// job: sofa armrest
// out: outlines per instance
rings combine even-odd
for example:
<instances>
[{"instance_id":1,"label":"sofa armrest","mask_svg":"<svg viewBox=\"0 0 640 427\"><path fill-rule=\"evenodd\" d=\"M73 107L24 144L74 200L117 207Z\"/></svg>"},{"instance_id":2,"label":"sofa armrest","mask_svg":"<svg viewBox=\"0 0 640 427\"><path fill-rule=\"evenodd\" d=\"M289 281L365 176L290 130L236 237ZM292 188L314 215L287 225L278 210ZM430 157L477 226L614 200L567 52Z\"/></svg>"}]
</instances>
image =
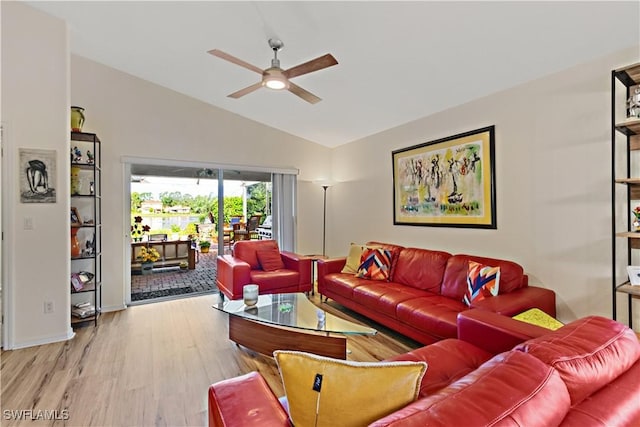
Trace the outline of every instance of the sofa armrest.
<instances>
[{"instance_id":1,"label":"sofa armrest","mask_svg":"<svg viewBox=\"0 0 640 427\"><path fill-rule=\"evenodd\" d=\"M291 252L287 251L281 251L282 260L286 268L291 270L298 271L300 279L299 285L311 285L311 258Z\"/></svg>"},{"instance_id":2,"label":"sofa armrest","mask_svg":"<svg viewBox=\"0 0 640 427\"><path fill-rule=\"evenodd\" d=\"M478 301L472 303L471 308L480 308L510 317L523 312L532 308L538 308L553 317L556 317L555 296L555 292L549 289L531 286L514 290L514 291Z\"/></svg>"},{"instance_id":3,"label":"sofa armrest","mask_svg":"<svg viewBox=\"0 0 640 427\"><path fill-rule=\"evenodd\" d=\"M225 294L229 299L238 299L243 297L243 286L250 283L250 265L243 261L230 255L219 255L217 259L217 278L216 280L219 290Z\"/></svg>"},{"instance_id":4,"label":"sofa armrest","mask_svg":"<svg viewBox=\"0 0 640 427\"><path fill-rule=\"evenodd\" d=\"M457 317L458 339L468 342L490 353L495 354L511 350L515 346L527 340L544 335L552 331L548 329L530 324L490 311L479 309L471 309L459 313Z\"/></svg>"},{"instance_id":5,"label":"sofa armrest","mask_svg":"<svg viewBox=\"0 0 640 427\"><path fill-rule=\"evenodd\" d=\"M209 423L210 427L279 426L291 426L287 413L264 379L259 373L255 371L241 376L221 381L210 386L208 395Z\"/></svg>"},{"instance_id":6,"label":"sofa armrest","mask_svg":"<svg viewBox=\"0 0 640 427\"><path fill-rule=\"evenodd\" d=\"M324 285L324 277L328 274L335 273L339 273L344 267L346 263L346 257L340 257L342 258L322 259L317 260L317 276L318 284L319 288Z\"/></svg>"}]
</instances>

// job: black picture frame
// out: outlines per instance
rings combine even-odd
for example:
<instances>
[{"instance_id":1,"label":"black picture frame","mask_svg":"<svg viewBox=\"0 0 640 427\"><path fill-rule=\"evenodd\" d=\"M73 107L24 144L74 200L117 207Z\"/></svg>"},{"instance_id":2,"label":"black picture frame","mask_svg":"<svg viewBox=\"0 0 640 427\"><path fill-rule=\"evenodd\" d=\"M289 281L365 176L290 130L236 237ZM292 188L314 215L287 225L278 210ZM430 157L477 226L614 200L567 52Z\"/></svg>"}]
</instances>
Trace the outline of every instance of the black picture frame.
<instances>
[{"instance_id":1,"label":"black picture frame","mask_svg":"<svg viewBox=\"0 0 640 427\"><path fill-rule=\"evenodd\" d=\"M495 126L494 125L397 150L392 152L393 181L393 220L396 225L477 228L497 229L496 206L495 147Z\"/></svg>"}]
</instances>

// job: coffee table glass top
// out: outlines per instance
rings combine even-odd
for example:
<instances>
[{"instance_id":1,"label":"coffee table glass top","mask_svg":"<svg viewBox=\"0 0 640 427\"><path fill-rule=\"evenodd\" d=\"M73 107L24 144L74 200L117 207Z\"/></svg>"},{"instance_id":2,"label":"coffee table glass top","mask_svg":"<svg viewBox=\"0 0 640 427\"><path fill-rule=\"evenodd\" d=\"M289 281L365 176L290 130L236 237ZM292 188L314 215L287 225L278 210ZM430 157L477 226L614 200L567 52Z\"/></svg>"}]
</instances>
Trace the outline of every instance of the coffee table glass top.
<instances>
[{"instance_id":1,"label":"coffee table glass top","mask_svg":"<svg viewBox=\"0 0 640 427\"><path fill-rule=\"evenodd\" d=\"M373 335L377 333L375 329L353 323L326 312L308 300L307 296L302 293L287 293L285 294L278 294L260 295L257 304L251 307L246 306L242 300L227 300L217 304L212 307L231 315L241 317L249 320L281 326L323 332L330 332L348 335Z\"/></svg>"}]
</instances>

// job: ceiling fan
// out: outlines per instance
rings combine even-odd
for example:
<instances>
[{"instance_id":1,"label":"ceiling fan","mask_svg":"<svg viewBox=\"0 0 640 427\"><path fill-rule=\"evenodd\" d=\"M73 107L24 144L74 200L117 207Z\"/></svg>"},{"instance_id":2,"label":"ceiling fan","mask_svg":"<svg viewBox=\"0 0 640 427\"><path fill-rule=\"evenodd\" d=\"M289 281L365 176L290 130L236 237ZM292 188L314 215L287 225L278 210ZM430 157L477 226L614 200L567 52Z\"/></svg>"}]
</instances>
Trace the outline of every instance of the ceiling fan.
<instances>
[{"instance_id":1,"label":"ceiling fan","mask_svg":"<svg viewBox=\"0 0 640 427\"><path fill-rule=\"evenodd\" d=\"M278 90L286 89L313 105L322 99L289 81L292 78L323 69L338 64L337 60L329 53L304 63L285 70L280 67L280 62L277 57L277 53L284 47L284 43L280 40L276 39L269 39L268 42L274 53L274 57L271 62L271 67L262 70L255 66L217 49L210 50L208 53L260 74L262 75L261 81L231 94L227 96L236 99L255 91L263 86L271 89Z\"/></svg>"}]
</instances>

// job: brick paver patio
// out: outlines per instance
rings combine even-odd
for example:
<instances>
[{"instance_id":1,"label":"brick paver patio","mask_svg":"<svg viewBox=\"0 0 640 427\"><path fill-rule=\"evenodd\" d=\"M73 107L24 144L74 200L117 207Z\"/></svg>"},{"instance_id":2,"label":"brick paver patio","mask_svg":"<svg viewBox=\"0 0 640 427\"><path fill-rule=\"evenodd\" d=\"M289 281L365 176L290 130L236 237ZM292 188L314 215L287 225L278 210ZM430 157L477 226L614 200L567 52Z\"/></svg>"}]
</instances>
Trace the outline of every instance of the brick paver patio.
<instances>
[{"instance_id":1,"label":"brick paver patio","mask_svg":"<svg viewBox=\"0 0 640 427\"><path fill-rule=\"evenodd\" d=\"M213 250L206 254L198 253L198 261L194 270L181 271L177 268L166 268L154 269L153 273L148 275L131 275L131 296L132 302L146 301L161 298L190 296L208 293L217 292L216 279L216 263L217 251Z\"/></svg>"}]
</instances>

